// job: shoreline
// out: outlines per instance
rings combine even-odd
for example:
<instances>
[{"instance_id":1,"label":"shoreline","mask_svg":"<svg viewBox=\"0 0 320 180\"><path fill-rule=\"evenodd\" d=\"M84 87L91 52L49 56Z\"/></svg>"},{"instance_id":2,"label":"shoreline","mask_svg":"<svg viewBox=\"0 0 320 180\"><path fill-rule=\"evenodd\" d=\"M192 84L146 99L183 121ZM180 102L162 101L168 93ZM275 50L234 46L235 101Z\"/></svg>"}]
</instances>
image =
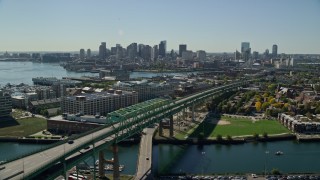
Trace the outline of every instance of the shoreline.
<instances>
[{"instance_id":1,"label":"shoreline","mask_svg":"<svg viewBox=\"0 0 320 180\"><path fill-rule=\"evenodd\" d=\"M196 145L203 145L218 144L233 145L249 143L254 142L272 142L277 141L296 140L300 142L320 142L320 137L306 137L308 136L301 137L297 135L293 134L279 134L277 135L271 135L266 138L264 137L255 138L251 135L243 136L232 137L232 139L226 139L224 138L220 140L214 139L208 139L189 138L181 140L173 138L165 137L159 137L155 136L153 139L153 144L174 144L179 145L183 144ZM40 144L50 144L58 142L65 139L41 139L37 138L15 137L0 137L0 142L11 142L26 143L33 144L31 143ZM140 142L140 138L131 138L126 140L119 142L119 144L124 145L137 144Z\"/></svg>"}]
</instances>

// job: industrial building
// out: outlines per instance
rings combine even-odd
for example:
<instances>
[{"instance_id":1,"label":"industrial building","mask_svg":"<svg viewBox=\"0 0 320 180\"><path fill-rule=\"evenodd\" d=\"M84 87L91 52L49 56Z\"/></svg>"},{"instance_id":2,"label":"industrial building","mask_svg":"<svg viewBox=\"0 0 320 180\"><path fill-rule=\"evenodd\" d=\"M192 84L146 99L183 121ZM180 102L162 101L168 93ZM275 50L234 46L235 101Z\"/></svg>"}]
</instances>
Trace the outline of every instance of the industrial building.
<instances>
[{"instance_id":1,"label":"industrial building","mask_svg":"<svg viewBox=\"0 0 320 180\"><path fill-rule=\"evenodd\" d=\"M138 103L138 93L133 91L134 92L130 92L110 89L106 92L94 93L90 94L86 94L75 96L63 97L61 103L61 109L63 113L76 114L81 113L79 114L92 115L105 115L110 112L114 111L118 109L132 105Z\"/></svg>"}]
</instances>

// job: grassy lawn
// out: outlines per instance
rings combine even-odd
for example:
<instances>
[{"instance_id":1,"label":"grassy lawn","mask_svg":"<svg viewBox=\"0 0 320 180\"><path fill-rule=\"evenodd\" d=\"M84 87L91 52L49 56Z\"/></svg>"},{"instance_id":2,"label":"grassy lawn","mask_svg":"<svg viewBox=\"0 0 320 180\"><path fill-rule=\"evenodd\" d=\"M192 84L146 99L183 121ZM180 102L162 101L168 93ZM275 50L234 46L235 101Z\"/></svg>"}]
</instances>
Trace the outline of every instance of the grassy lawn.
<instances>
[{"instance_id":1,"label":"grassy lawn","mask_svg":"<svg viewBox=\"0 0 320 180\"><path fill-rule=\"evenodd\" d=\"M279 123L278 121L272 120L261 120L254 122L251 119L241 118L228 117L222 116L221 119L226 121L230 123L230 124L223 125L219 125L213 124L209 122L203 122L199 125L197 129L190 134L190 137L198 137L198 135L202 132L204 132L204 136L207 137L216 137L217 135L221 135L225 137L228 135L233 136L239 136L252 135L255 133L259 134L260 136L265 132L269 135L275 134L286 133L290 133L290 131Z\"/></svg>"},{"instance_id":2,"label":"grassy lawn","mask_svg":"<svg viewBox=\"0 0 320 180\"><path fill-rule=\"evenodd\" d=\"M219 134L223 136L228 136L226 135L235 136L252 135L255 133L261 135L266 132L268 135L284 133L289 133L291 132L277 121L273 120L261 120L254 122L250 119L236 118L232 117L224 117L223 115L222 119L230 122L230 124L226 125L217 125L213 132L210 135L210 137L214 137L218 135Z\"/></svg>"},{"instance_id":3,"label":"grassy lawn","mask_svg":"<svg viewBox=\"0 0 320 180\"><path fill-rule=\"evenodd\" d=\"M4 120L0 119L0 136L1 136L22 137L30 135L43 130L47 128L47 122L45 119L33 117L29 117L31 118L18 119L18 120L13 119L9 120Z\"/></svg>"}]
</instances>

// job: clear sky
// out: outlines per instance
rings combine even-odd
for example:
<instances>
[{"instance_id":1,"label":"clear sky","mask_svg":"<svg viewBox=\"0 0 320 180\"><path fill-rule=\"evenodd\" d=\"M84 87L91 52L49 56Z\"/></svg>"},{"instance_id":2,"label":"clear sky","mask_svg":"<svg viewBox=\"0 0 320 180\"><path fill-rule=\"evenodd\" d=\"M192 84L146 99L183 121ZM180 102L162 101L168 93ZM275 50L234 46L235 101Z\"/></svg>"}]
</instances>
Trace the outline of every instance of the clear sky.
<instances>
[{"instance_id":1,"label":"clear sky","mask_svg":"<svg viewBox=\"0 0 320 180\"><path fill-rule=\"evenodd\" d=\"M125 47L133 42L153 45L158 44L162 40L167 40L167 49L178 49L178 44L187 44L187 49L194 50L205 50L209 52L232 52L240 48L241 42L249 42L253 51L264 52L267 48L271 51L273 44L277 44L279 53L320 53L320 0L183 0L57 0L0 0L0 51L76 51L81 48L97 50L100 42L106 42L108 48L118 43Z\"/></svg>"}]
</instances>

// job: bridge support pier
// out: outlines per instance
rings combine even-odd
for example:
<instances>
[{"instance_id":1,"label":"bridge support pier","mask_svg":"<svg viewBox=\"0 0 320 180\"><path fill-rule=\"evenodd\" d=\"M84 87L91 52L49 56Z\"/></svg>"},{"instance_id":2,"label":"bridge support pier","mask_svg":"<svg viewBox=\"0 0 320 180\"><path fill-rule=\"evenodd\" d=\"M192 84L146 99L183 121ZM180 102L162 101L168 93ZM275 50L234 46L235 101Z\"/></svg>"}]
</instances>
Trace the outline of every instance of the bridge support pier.
<instances>
[{"instance_id":1,"label":"bridge support pier","mask_svg":"<svg viewBox=\"0 0 320 180\"><path fill-rule=\"evenodd\" d=\"M163 136L163 125L162 120L160 120L159 125L159 136Z\"/></svg>"},{"instance_id":2,"label":"bridge support pier","mask_svg":"<svg viewBox=\"0 0 320 180\"><path fill-rule=\"evenodd\" d=\"M105 163L104 153L101 149L101 151L99 151L99 166L98 164L99 176L101 178L105 178L105 169L104 171Z\"/></svg>"},{"instance_id":3,"label":"bridge support pier","mask_svg":"<svg viewBox=\"0 0 320 180\"><path fill-rule=\"evenodd\" d=\"M173 115L170 115L170 137L173 137L174 133L173 119Z\"/></svg>"},{"instance_id":4,"label":"bridge support pier","mask_svg":"<svg viewBox=\"0 0 320 180\"><path fill-rule=\"evenodd\" d=\"M113 144L113 156L114 160L113 165L113 179L116 180L120 180L119 165L118 150L118 146L117 144Z\"/></svg>"}]
</instances>

